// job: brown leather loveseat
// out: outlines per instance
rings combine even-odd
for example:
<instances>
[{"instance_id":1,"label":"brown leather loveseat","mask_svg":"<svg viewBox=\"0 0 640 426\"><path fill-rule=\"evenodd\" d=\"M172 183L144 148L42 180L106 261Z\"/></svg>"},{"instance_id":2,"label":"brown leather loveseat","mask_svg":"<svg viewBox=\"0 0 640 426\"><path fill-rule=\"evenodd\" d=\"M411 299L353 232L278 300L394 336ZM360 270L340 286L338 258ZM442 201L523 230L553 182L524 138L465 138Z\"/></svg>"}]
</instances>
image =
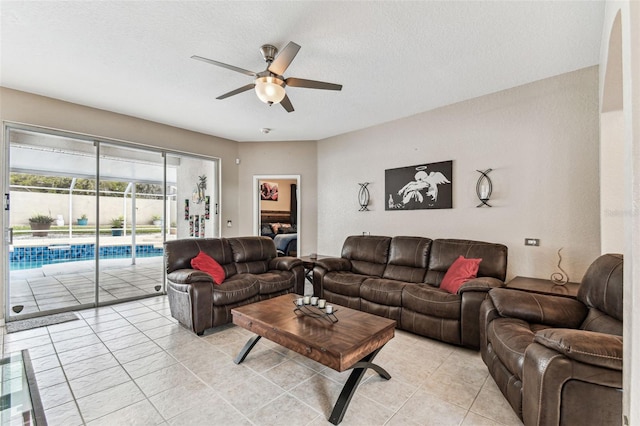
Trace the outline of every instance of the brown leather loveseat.
<instances>
[{"instance_id":1,"label":"brown leather loveseat","mask_svg":"<svg viewBox=\"0 0 640 426\"><path fill-rule=\"evenodd\" d=\"M187 239L164 242L168 287L168 294L171 313L182 325L200 335L207 329L231 322L231 309L240 306L292 292L303 295L304 287L304 269L301 260L293 257L278 257L272 238L255 237ZM192 268L191 261L202 251L214 259L224 268L225 279L221 284L216 284L210 274Z\"/></svg>"},{"instance_id":2,"label":"brown leather loveseat","mask_svg":"<svg viewBox=\"0 0 640 426\"><path fill-rule=\"evenodd\" d=\"M507 247L501 244L455 239L431 239L422 237L400 236L349 236L344 242L340 258L325 258L317 261L313 273L314 294L334 303L396 320L398 328L453 344L475 348L479 348L479 327L478 322L480 305L491 288L504 286L507 266ZM463 283L455 295L439 288L447 270L460 255L469 258L482 258L476 278Z\"/></svg>"},{"instance_id":3,"label":"brown leather loveseat","mask_svg":"<svg viewBox=\"0 0 640 426\"><path fill-rule=\"evenodd\" d=\"M596 259L588 269L582 281L576 300L558 296L543 295L508 289L495 289L490 291L488 297L481 307L481 355L496 383L514 410L526 425L621 425L622 407L623 255L605 254Z\"/></svg>"}]
</instances>

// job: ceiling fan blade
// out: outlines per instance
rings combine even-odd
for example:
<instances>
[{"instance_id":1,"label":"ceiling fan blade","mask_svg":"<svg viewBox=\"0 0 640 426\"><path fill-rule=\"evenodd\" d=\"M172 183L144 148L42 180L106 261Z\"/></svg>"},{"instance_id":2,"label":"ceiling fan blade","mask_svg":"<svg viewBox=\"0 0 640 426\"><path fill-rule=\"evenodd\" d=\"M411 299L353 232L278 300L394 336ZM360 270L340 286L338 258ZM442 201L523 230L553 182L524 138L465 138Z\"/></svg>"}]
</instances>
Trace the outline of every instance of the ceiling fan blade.
<instances>
[{"instance_id":1,"label":"ceiling fan blade","mask_svg":"<svg viewBox=\"0 0 640 426\"><path fill-rule=\"evenodd\" d=\"M251 71L220 62L206 58L195 55L194 54L191 58L224 68L244 74L250 76L256 76L256 73Z\"/></svg>"},{"instance_id":2,"label":"ceiling fan blade","mask_svg":"<svg viewBox=\"0 0 640 426\"><path fill-rule=\"evenodd\" d=\"M279 53L275 59L267 69L271 72L279 75L283 75L286 70L289 66L297 54L301 47L297 44L293 42L289 42L285 48Z\"/></svg>"},{"instance_id":3,"label":"ceiling fan blade","mask_svg":"<svg viewBox=\"0 0 640 426\"><path fill-rule=\"evenodd\" d=\"M286 94L285 95L285 96L280 103L287 112L290 113L294 111L294 109L290 100Z\"/></svg>"},{"instance_id":4,"label":"ceiling fan blade","mask_svg":"<svg viewBox=\"0 0 640 426\"><path fill-rule=\"evenodd\" d=\"M246 85L217 97L216 99L220 100L225 99L227 98L252 89L255 87L255 83L251 83Z\"/></svg>"},{"instance_id":5,"label":"ceiling fan blade","mask_svg":"<svg viewBox=\"0 0 640 426\"><path fill-rule=\"evenodd\" d=\"M342 85L312 80L301 79L297 78L287 78L285 81L286 85L293 87L297 87L317 89L330 90L335 90L339 91L342 89Z\"/></svg>"}]
</instances>

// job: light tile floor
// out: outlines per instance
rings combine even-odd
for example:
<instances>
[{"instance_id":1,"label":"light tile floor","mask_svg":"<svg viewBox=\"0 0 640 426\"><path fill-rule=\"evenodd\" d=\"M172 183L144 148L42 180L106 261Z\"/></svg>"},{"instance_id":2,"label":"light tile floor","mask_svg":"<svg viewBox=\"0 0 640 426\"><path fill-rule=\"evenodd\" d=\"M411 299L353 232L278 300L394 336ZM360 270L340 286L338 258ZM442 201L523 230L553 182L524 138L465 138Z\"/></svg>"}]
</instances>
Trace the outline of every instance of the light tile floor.
<instances>
[{"instance_id":1,"label":"light tile floor","mask_svg":"<svg viewBox=\"0 0 640 426\"><path fill-rule=\"evenodd\" d=\"M179 326L170 315L166 295L137 301L82 311L80 320L9 334L1 333L3 354L28 348L31 356L48 423L53 426L149 424L178 425L324 425L349 372L338 373L266 340L262 339L241 365L235 365L232 360L252 333L232 325L209 330L201 338ZM489 375L478 353L397 330L396 335L375 359L393 378L387 382L374 374L368 374L360 385L341 425L522 425Z\"/></svg>"},{"instance_id":2,"label":"light tile floor","mask_svg":"<svg viewBox=\"0 0 640 426\"><path fill-rule=\"evenodd\" d=\"M95 261L83 261L46 265L41 268L10 271L10 306L22 305L21 315L62 308L73 308L78 305L94 303L95 281ZM130 259L106 259L101 261L99 293L99 301L105 302L128 298L143 297L162 291L163 273L163 257L138 258L133 266ZM20 316L11 310L11 316Z\"/></svg>"}]
</instances>

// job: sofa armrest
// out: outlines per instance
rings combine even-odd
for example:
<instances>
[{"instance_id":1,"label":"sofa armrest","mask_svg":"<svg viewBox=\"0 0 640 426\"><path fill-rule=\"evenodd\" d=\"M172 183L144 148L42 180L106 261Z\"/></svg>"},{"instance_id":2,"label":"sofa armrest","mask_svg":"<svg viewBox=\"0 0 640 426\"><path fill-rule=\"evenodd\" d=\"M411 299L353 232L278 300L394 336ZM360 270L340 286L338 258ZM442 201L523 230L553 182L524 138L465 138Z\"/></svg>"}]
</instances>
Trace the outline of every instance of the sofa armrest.
<instances>
[{"instance_id":1,"label":"sofa armrest","mask_svg":"<svg viewBox=\"0 0 640 426\"><path fill-rule=\"evenodd\" d=\"M177 283L173 281L169 281L167 290L171 314L175 318L184 326L190 329L200 336L207 329L213 327L213 288L214 284L210 276L206 274L210 278L206 281L196 281L189 283Z\"/></svg>"},{"instance_id":2,"label":"sofa armrest","mask_svg":"<svg viewBox=\"0 0 640 426\"><path fill-rule=\"evenodd\" d=\"M196 282L213 282L213 279L211 275L205 272L199 270L191 269L179 269L167 274L167 279L172 282L178 284L188 284Z\"/></svg>"},{"instance_id":3,"label":"sofa armrest","mask_svg":"<svg viewBox=\"0 0 640 426\"><path fill-rule=\"evenodd\" d=\"M543 324L556 327L573 328L578 328L583 321L587 314L587 307L580 302L570 298L555 296L545 295L505 288L493 288L488 294L500 316L521 319L530 323Z\"/></svg>"},{"instance_id":4,"label":"sofa armrest","mask_svg":"<svg viewBox=\"0 0 640 426\"><path fill-rule=\"evenodd\" d=\"M491 277L477 277L466 282L459 288L458 293L462 293L466 291L482 291L487 292L493 288L499 288L505 285L504 281Z\"/></svg>"},{"instance_id":5,"label":"sofa armrest","mask_svg":"<svg viewBox=\"0 0 640 426\"><path fill-rule=\"evenodd\" d=\"M565 329L545 329L536 333L534 341L556 351L570 358L580 362L597 366L622 371L623 353L623 340L621 336L583 330Z\"/></svg>"},{"instance_id":6,"label":"sofa armrest","mask_svg":"<svg viewBox=\"0 0 640 426\"><path fill-rule=\"evenodd\" d=\"M315 261L313 272L313 293L315 296L324 297L324 278L327 273L337 271L351 271L351 264L350 260L343 258L326 258Z\"/></svg>"},{"instance_id":7,"label":"sofa armrest","mask_svg":"<svg viewBox=\"0 0 640 426\"><path fill-rule=\"evenodd\" d=\"M343 258L324 258L315 262L315 266L323 268L325 272L340 271L351 271L351 261L347 259Z\"/></svg>"},{"instance_id":8,"label":"sofa armrest","mask_svg":"<svg viewBox=\"0 0 640 426\"><path fill-rule=\"evenodd\" d=\"M297 258L288 256L278 257L274 258L269 261L269 269L274 270L290 271L295 268L303 265L301 260Z\"/></svg>"},{"instance_id":9,"label":"sofa armrest","mask_svg":"<svg viewBox=\"0 0 640 426\"><path fill-rule=\"evenodd\" d=\"M567 423L560 420L571 411L571 404L567 405L566 401L584 401L580 409L568 418L578 417L576 424L587 424L588 420L594 424L616 424L622 410L622 386L623 376L622 371L598 366L577 361L539 343L534 342L526 348L522 370L522 381L524 385L522 389L522 412L524 425L555 425Z\"/></svg>"}]
</instances>

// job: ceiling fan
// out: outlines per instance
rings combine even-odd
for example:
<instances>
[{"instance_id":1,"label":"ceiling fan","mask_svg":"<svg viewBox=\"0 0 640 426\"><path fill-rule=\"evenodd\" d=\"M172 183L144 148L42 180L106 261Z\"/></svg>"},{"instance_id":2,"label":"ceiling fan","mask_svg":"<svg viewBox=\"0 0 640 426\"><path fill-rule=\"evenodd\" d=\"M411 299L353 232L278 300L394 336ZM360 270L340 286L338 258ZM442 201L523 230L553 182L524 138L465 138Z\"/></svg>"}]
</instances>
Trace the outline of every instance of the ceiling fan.
<instances>
[{"instance_id":1,"label":"ceiling fan","mask_svg":"<svg viewBox=\"0 0 640 426\"><path fill-rule=\"evenodd\" d=\"M343 85L290 77L285 79L283 75L302 46L290 41L278 55L278 50L275 46L266 44L261 47L260 51L267 65L266 70L259 72L254 72L196 55L191 56L191 58L244 74L256 78L253 82L217 97L219 101L254 88L259 99L269 105L280 103L288 113L293 112L294 108L285 91L285 86L340 91Z\"/></svg>"}]
</instances>

